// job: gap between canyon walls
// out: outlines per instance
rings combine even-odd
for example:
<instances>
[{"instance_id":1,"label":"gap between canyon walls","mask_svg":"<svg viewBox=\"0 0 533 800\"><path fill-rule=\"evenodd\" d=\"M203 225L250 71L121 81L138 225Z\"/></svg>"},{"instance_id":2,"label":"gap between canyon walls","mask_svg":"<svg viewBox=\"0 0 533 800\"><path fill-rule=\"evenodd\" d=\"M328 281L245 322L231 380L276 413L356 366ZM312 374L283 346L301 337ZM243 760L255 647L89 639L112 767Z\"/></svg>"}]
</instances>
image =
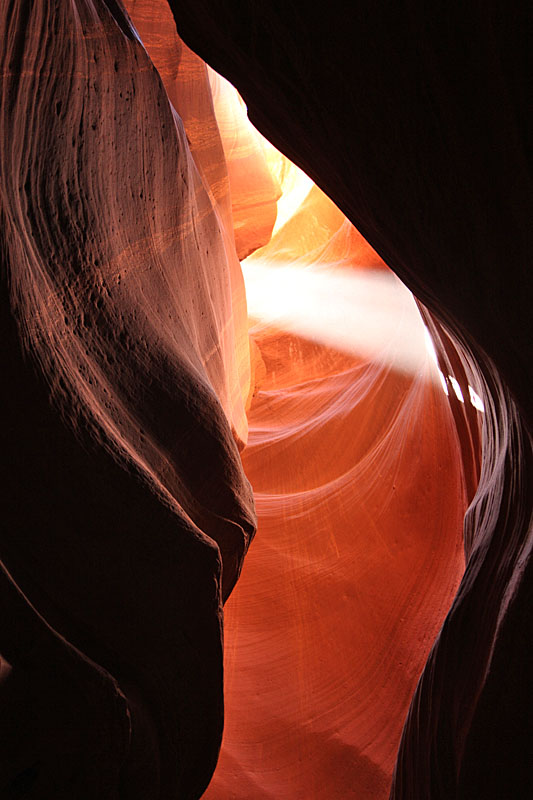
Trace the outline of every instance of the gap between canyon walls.
<instances>
[{"instance_id":1,"label":"gap between canyon walls","mask_svg":"<svg viewBox=\"0 0 533 800\"><path fill-rule=\"evenodd\" d=\"M402 317L417 318L416 310L394 306L393 282L383 262L326 196L258 136L247 122L244 106L230 85L212 73L210 80L218 126L199 129L200 115L185 110L185 123L192 149L215 140L219 129L229 174L234 225L241 257L255 251L245 263L248 285L261 301L249 296L255 354L257 386L249 414L251 436L243 454L245 470L254 488L259 518L259 535L225 613L227 722L221 758L206 797L387 797L403 722L416 681L458 585L462 571L461 522L465 507L462 470L454 423L477 439L479 421L468 400L468 382L458 359L444 366L446 376L458 374L468 403L462 407L451 389L450 405L428 363L427 355L416 350L417 334ZM162 3L161 16L156 22L153 4L132 1L129 11L180 113L185 97L205 96L206 66L179 40ZM369 321L357 311L357 297L370 316L376 307L385 309L373 325L385 330L378 344ZM475 491L479 444L474 441L467 465L472 470L470 492ZM324 303L332 305L332 315L317 327ZM311 290L296 316L293 298L304 296L306 286ZM273 231L272 207L277 199L280 216Z\"/></svg>"},{"instance_id":2,"label":"gap between canyon walls","mask_svg":"<svg viewBox=\"0 0 533 800\"><path fill-rule=\"evenodd\" d=\"M246 102L251 121L283 152L305 170L351 220L380 255L431 312L434 338L441 363L457 362L481 392L484 406L483 455L479 484L464 521L466 572L442 631L436 641L411 704L394 775L391 798L528 798L533 792L530 764L532 735L531 649L524 644L532 627L532 498L531 314L533 287L530 270L532 193L531 141L527 134L529 18L524 5L468 2L455 6L417 2L362 2L351 6L335 1L327 6L244 2L230 9L224 2L170 2L180 33L188 44L237 87ZM472 466L472 436L456 414L465 461Z\"/></svg>"}]
</instances>

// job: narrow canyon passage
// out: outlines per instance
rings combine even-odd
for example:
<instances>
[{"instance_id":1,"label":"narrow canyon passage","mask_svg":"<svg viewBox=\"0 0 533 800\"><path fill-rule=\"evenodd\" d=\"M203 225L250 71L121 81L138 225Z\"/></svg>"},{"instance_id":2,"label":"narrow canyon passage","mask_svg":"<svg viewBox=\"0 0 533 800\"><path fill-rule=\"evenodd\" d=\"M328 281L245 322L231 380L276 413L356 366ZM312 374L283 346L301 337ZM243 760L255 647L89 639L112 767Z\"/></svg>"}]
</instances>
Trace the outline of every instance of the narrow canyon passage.
<instances>
[{"instance_id":1,"label":"narrow canyon passage","mask_svg":"<svg viewBox=\"0 0 533 800\"><path fill-rule=\"evenodd\" d=\"M354 400L354 386L370 382L363 366L295 338L266 332L261 341L269 356L265 383L250 412L250 442L244 453L244 466L254 488L259 528L239 583L225 608L226 729L219 766L206 797L229 798L387 798L401 729L416 682L463 573L460 477L447 411L436 389L389 373Z\"/></svg>"},{"instance_id":2,"label":"narrow canyon passage","mask_svg":"<svg viewBox=\"0 0 533 800\"><path fill-rule=\"evenodd\" d=\"M225 685L226 725L219 765L205 797L214 800L261 798L378 800L387 797L404 719L421 670L459 584L463 569L462 523L466 502L459 446L448 399L424 345L424 336L417 309L396 287L399 296L386 295L388 271L345 220L327 229L333 210L329 200L313 188L268 245L243 262L251 312L262 313L264 319L251 318L251 335L261 357L257 390L249 411L249 440L242 454L244 469L253 487L259 526L238 584L225 607ZM310 276L320 281L318 298L305 289ZM343 317L339 277L350 308L349 319ZM293 327L316 331L313 339L295 335ZM354 299L359 293L366 312L359 317ZM323 344L335 336L345 352ZM316 248L317 227L326 241ZM371 341L377 327L382 340Z\"/></svg>"}]
</instances>

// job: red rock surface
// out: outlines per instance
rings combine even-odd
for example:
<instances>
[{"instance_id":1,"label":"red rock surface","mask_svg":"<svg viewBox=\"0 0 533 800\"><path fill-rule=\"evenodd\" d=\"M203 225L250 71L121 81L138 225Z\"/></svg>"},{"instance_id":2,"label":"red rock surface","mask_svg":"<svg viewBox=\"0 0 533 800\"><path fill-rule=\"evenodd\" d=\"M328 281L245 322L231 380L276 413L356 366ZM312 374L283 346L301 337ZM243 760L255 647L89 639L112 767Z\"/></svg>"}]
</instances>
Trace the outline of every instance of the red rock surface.
<instances>
[{"instance_id":1,"label":"red rock surface","mask_svg":"<svg viewBox=\"0 0 533 800\"><path fill-rule=\"evenodd\" d=\"M436 641L409 710L392 786L392 798L528 798L533 792L530 767L532 734L531 648L524 646L532 626L532 430L530 321L533 291L529 262L531 247L531 145L527 135L529 20L522 3L512 2L503 13L500 4L463 3L459 6L410 3L365 2L349 8L335 1L324 7L244 2L233 12L223 2L170 2L182 37L241 91L253 122L279 148L301 166L336 203L395 272L451 334L437 337L439 358L456 360L482 392L485 408L482 464L479 485L465 519L466 572L442 631ZM472 474L472 430L467 414L456 414L468 474Z\"/></svg>"},{"instance_id":2,"label":"red rock surface","mask_svg":"<svg viewBox=\"0 0 533 800\"><path fill-rule=\"evenodd\" d=\"M239 582L225 609L225 683L226 725L220 761L205 797L211 800L258 798L387 798L405 716L419 676L460 581L464 565L461 530L466 502L459 445L449 399L435 379L424 351L410 373L401 369L405 362L393 351L400 341L414 348L412 338L423 333L410 327L405 340L402 333L409 320L408 308L389 305L385 313L394 318L393 336L369 357L358 345L372 337L372 327L352 303L352 325L364 327L357 338L338 340L344 351L328 348L320 340L324 328L315 324L315 341L290 333L304 323L302 314L272 322L258 319L251 329L267 371L249 411L250 435L242 462L254 489L259 528ZM288 268L297 274L289 286L302 297L309 277L320 279L320 301L335 303L335 295L328 296L328 282L345 276L344 291L364 292L387 269L347 222L339 224L328 200L315 188L269 245L249 258L244 264L252 313L269 313L255 296L254 281L261 277L260 296L267 292L269 269L279 312ZM319 301L308 310L311 324L324 312ZM375 305L386 302L378 282ZM336 325L345 324L338 299ZM317 249L317 228L326 242ZM277 244L282 243L283 263Z\"/></svg>"},{"instance_id":3,"label":"red rock surface","mask_svg":"<svg viewBox=\"0 0 533 800\"><path fill-rule=\"evenodd\" d=\"M15 0L0 7L0 229L2 261L3 493L0 671L0 796L139 800L201 797L213 775L222 733L222 603L235 585L255 524L253 501L237 450L250 438L241 460L254 489L260 530L226 611L226 739L207 798L386 798L529 798L531 794L531 548L531 280L526 266L531 192L525 137L526 26L518 3L506 9L466 1L460 8L374 3L311 6L170 0L181 41L164 0L127 0L136 30L116 0ZM318 182L319 190L243 125L241 104L223 112L202 57L237 85L258 128ZM413 307L385 263L415 292L445 385L414 346ZM242 255L263 244L244 265L254 315L250 351L242 277L234 244ZM480 466L480 413L469 400L472 386L484 401ZM272 205L281 190L276 224Z\"/></svg>"},{"instance_id":4,"label":"red rock surface","mask_svg":"<svg viewBox=\"0 0 533 800\"><path fill-rule=\"evenodd\" d=\"M269 242L277 218L277 202L281 195L281 189L275 175L269 168L267 161L268 144L248 122L244 103L232 86L218 74L210 70L210 79L215 113L223 144L231 188L232 212L236 248L240 259L244 259L260 247Z\"/></svg>"},{"instance_id":5,"label":"red rock surface","mask_svg":"<svg viewBox=\"0 0 533 800\"><path fill-rule=\"evenodd\" d=\"M254 525L253 498L241 468L236 442L246 439L245 401L249 390L249 356L240 268L223 232L221 220L190 151L182 121L171 107L164 87L134 29L117 4L81 0L77 2L3 4L1 11L1 65L2 367L5 390L2 433L4 513L1 557L8 572L2 573L4 627L0 651L11 667L2 692L2 796L67 797L197 797L204 790L216 761L222 726L222 649L221 604L236 580Z\"/></svg>"}]
</instances>

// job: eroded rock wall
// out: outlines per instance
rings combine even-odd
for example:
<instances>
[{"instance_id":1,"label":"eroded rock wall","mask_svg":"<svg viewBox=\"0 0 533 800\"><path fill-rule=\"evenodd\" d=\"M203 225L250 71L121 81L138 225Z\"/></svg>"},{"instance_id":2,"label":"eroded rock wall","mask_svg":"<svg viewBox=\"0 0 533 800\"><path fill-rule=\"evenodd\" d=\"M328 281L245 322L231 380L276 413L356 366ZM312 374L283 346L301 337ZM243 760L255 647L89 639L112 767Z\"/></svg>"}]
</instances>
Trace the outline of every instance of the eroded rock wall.
<instances>
[{"instance_id":1,"label":"eroded rock wall","mask_svg":"<svg viewBox=\"0 0 533 800\"><path fill-rule=\"evenodd\" d=\"M221 603L234 585L255 524L251 491L241 469L237 446L246 439L245 403L249 388L249 355L242 287L235 289L236 255L228 245L212 185L206 186L190 150L183 124L127 15L115 1L12 2L0 7L1 59L2 372L4 381L2 562L3 624L0 652L6 661L2 691L2 796L67 797L198 797L206 786L217 758L223 720Z\"/></svg>"},{"instance_id":2,"label":"eroded rock wall","mask_svg":"<svg viewBox=\"0 0 533 800\"><path fill-rule=\"evenodd\" d=\"M225 607L225 697L227 717L220 759L205 798L211 800L287 797L297 800L342 800L353 795L361 800L383 800L388 796L402 728L417 680L459 585L463 571L462 520L468 502L456 417L463 405L453 393L447 397L424 342L424 330L413 299L331 201L315 186L271 241L243 263L252 326L250 331L266 367L249 412L250 437L242 461L254 489L259 529L235 591ZM478 431L482 412L471 407L466 382L461 382ZM459 374L449 366L445 374Z\"/></svg>"},{"instance_id":3,"label":"eroded rock wall","mask_svg":"<svg viewBox=\"0 0 533 800\"><path fill-rule=\"evenodd\" d=\"M373 591L388 552L371 523L384 510L371 499L355 508L350 479L366 458L364 437L355 436L317 477L318 429L348 438L347 421L387 445L391 439L380 410L400 404L404 453L419 471L401 467L402 480L417 497L421 475L445 464L447 481L471 500L465 523L466 572L411 703L393 781L393 798L530 797L531 656L524 642L531 627L531 342L527 335L532 286L526 268L531 195L524 136L525 21L517 4L506 12L468 2L455 11L414 4L327 8L208 2L170 3L184 40L238 86L257 125L334 199L377 252L314 190L304 205L324 227L304 233L322 259L365 259L374 270L390 265L423 302L443 373L480 389L485 409L481 474L477 462L478 416L452 397L449 410L437 390L380 367L369 378L359 360L338 358L337 389L361 399L332 417L332 360L295 336L255 332L262 351L263 385L252 406L253 437L244 461L257 487L265 536L242 596L262 601L235 608L232 633L251 657L234 662L232 696L257 690L253 659L287 638L271 619L292 625L294 656L267 669L269 710L262 718L243 705L235 717L255 731L249 745L232 732L211 792L225 799L236 784L243 798L300 793L383 796L388 790L399 726L417 675L460 574L457 540L446 536L459 517L434 486L423 495L441 527L413 542L408 527L423 525L425 510L389 497L389 530L401 534L394 544L405 581L392 572L383 597ZM12 2L2 7L1 185L3 278L2 334L5 417L2 435L5 514L2 584L2 790L7 797L200 797L215 766L222 729L221 603L236 581L254 523L251 496L236 450L246 437L245 403L249 395L248 350L242 290L230 224L230 198L205 67L178 39L163 3L129 2L163 78L162 83L121 6L113 0L58 0L54 3ZM362 616L344 626L329 602L345 579L351 609L381 609L380 623L389 651ZM336 563L351 543L346 507L370 524L372 548L355 564L353 553ZM348 691L325 680L334 665L347 676L351 641L373 652L366 672L360 664ZM276 258L301 257L298 223L276 232ZM416 614L397 626L382 608L399 605L409 584ZM316 517L309 541L296 537L308 500ZM336 640L322 660L312 629ZM446 429L450 433L437 466L432 448ZM256 747L269 755L265 771L258 776ZM396 454L379 480L388 482L402 453ZM365 706L364 686L380 711ZM358 585L373 601L353 599ZM287 562L285 530L294 540ZM295 700L300 679L310 690ZM302 670L286 678L287 663ZM442 583L430 572L440 563ZM304 671L312 656L318 672ZM364 405L369 386L375 403ZM327 685L327 694L305 707Z\"/></svg>"},{"instance_id":4,"label":"eroded rock wall","mask_svg":"<svg viewBox=\"0 0 533 800\"><path fill-rule=\"evenodd\" d=\"M379 254L448 329L465 368L483 388L485 415L481 479L465 521L467 564L464 580L428 663L408 717L392 792L393 798L528 797L533 790L528 769L531 732L530 648L525 647L532 603L531 558L531 358L530 313L533 287L529 267L531 244L531 155L526 134L528 17L522 4L514 3L503 12L499 4L464 3L456 7L409 3L363 3L349 9L343 3L315 6L243 3L233 12L223 2L171 3L182 37L241 91L253 122L286 154L307 171L353 222Z\"/></svg>"}]
</instances>

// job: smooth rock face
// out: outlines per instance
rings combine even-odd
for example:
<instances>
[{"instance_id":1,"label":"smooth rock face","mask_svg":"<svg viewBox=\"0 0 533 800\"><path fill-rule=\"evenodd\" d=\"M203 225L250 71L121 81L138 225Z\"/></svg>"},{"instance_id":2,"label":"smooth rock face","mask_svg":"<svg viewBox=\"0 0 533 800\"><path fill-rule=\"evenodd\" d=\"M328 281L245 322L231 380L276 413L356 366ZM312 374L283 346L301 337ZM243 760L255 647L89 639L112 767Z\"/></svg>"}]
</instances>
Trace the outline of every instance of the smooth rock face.
<instances>
[{"instance_id":1,"label":"smooth rock face","mask_svg":"<svg viewBox=\"0 0 533 800\"><path fill-rule=\"evenodd\" d=\"M467 502L456 422L450 403L461 413L462 405L454 396L447 397L425 348L423 327L414 302L405 303L398 282L353 227L314 186L270 243L243 263L250 313L256 320L250 331L261 353L266 370L249 412L250 434L242 462L254 488L259 529L238 584L225 609L225 686L226 724L220 760L205 798L216 800L227 798L387 798L405 716L421 671L461 579L464 567L461 528Z\"/></svg>"},{"instance_id":2,"label":"smooth rock face","mask_svg":"<svg viewBox=\"0 0 533 800\"><path fill-rule=\"evenodd\" d=\"M210 81L216 118L223 145L231 189L232 215L237 253L241 260L269 242L277 219L277 202L282 194L279 182L267 163L268 144L248 122L244 103L235 90L224 78L210 70Z\"/></svg>"},{"instance_id":3,"label":"smooth rock face","mask_svg":"<svg viewBox=\"0 0 533 800\"><path fill-rule=\"evenodd\" d=\"M2 750L1 797L114 798L200 797L217 758L223 721L221 602L233 586L254 527L253 501L236 448L248 435L244 408L249 389L249 355L242 278L234 249L189 149L184 127L130 22L115 2L3 3L1 10L1 164L3 452L2 593L3 604L1 721Z\"/></svg>"}]
</instances>

